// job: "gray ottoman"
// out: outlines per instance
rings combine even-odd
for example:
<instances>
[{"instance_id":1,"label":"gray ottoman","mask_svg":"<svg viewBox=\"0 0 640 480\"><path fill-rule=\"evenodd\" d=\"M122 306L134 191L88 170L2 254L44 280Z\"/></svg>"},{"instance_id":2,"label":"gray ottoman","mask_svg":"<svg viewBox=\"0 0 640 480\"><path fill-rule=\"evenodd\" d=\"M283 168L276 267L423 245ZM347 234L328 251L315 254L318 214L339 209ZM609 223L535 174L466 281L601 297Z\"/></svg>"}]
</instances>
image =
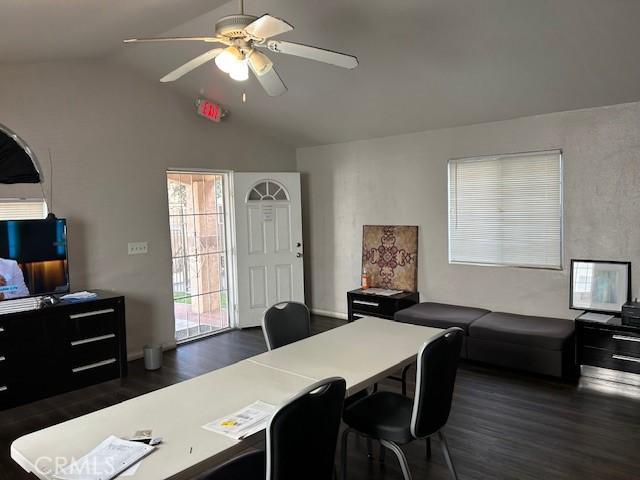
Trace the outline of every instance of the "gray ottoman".
<instances>
[{"instance_id":1,"label":"gray ottoman","mask_svg":"<svg viewBox=\"0 0 640 480\"><path fill-rule=\"evenodd\" d=\"M467 348L468 358L478 361L559 377L570 377L574 375L575 364L574 359L574 324L572 320L493 312L483 316L471 324L468 329Z\"/></svg>"},{"instance_id":2,"label":"gray ottoman","mask_svg":"<svg viewBox=\"0 0 640 480\"><path fill-rule=\"evenodd\" d=\"M484 309L429 302L424 302L397 312L394 317L396 321L430 327L446 329L452 327L459 327L463 329L465 333L465 337L461 352L461 358L467 358L466 336L469 335L469 327L472 323L490 312Z\"/></svg>"}]
</instances>

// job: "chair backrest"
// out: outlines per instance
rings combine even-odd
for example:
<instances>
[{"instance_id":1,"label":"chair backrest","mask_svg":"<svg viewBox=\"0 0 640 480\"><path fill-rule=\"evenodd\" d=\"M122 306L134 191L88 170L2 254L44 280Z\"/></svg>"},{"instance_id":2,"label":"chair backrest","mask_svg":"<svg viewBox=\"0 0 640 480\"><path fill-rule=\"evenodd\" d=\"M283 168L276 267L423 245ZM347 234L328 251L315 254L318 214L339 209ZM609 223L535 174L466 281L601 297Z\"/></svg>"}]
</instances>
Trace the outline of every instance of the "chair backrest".
<instances>
[{"instance_id":1,"label":"chair backrest","mask_svg":"<svg viewBox=\"0 0 640 480\"><path fill-rule=\"evenodd\" d=\"M334 377L319 382L309 387L278 409L270 420L267 429L266 460L266 480L333 480L336 447L347 383L342 378Z\"/></svg>"},{"instance_id":2,"label":"chair backrest","mask_svg":"<svg viewBox=\"0 0 640 480\"><path fill-rule=\"evenodd\" d=\"M441 429L446 423L449 416L456 376L464 333L462 329L454 327L446 330L421 347L417 361L416 387L411 424L411 432L414 437L421 438L431 435Z\"/></svg>"},{"instance_id":3,"label":"chair backrest","mask_svg":"<svg viewBox=\"0 0 640 480\"><path fill-rule=\"evenodd\" d=\"M304 304L297 302L281 302L270 307L264 314L262 326L268 349L271 350L308 337L311 335L310 326L310 314L308 308Z\"/></svg>"}]
</instances>

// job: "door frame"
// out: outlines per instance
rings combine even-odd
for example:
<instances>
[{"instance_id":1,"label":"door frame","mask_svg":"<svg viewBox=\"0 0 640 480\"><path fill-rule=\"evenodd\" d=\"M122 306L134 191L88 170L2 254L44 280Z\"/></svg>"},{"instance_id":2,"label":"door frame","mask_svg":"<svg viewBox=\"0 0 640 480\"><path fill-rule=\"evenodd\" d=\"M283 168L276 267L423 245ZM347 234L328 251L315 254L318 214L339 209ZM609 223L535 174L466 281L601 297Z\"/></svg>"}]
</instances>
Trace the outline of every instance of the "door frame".
<instances>
[{"instance_id":1,"label":"door frame","mask_svg":"<svg viewBox=\"0 0 640 480\"><path fill-rule=\"evenodd\" d=\"M227 246L227 278L228 300L229 327L204 335L208 336L238 328L237 301L237 256L235 222L235 212L233 180L234 171L229 169L216 169L196 167L186 167L167 167L165 170L165 183L166 181L166 174L170 172L193 172L215 174L221 174L225 176L227 184L223 191L225 208L225 231ZM203 338L203 334L184 340L178 343L180 344ZM175 316L173 328L175 334Z\"/></svg>"}]
</instances>

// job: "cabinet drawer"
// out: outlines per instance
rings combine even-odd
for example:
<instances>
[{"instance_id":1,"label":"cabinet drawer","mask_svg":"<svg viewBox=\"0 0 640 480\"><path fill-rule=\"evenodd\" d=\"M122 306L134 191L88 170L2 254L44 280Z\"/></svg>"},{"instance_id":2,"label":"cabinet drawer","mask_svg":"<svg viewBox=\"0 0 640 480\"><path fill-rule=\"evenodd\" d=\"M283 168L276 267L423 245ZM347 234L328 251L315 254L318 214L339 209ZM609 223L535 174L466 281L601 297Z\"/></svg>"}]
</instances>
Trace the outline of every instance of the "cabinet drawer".
<instances>
[{"instance_id":1,"label":"cabinet drawer","mask_svg":"<svg viewBox=\"0 0 640 480\"><path fill-rule=\"evenodd\" d=\"M640 356L640 335L633 332L626 332L624 331L618 332L614 330L607 330L588 327L583 327L582 344L587 347L593 347L607 350L616 353L628 353Z\"/></svg>"},{"instance_id":2,"label":"cabinet drawer","mask_svg":"<svg viewBox=\"0 0 640 480\"><path fill-rule=\"evenodd\" d=\"M119 353L117 338L115 334L108 334L100 336L71 342L71 352L70 356L72 369L78 367L99 362L113 358L119 359Z\"/></svg>"},{"instance_id":3,"label":"cabinet drawer","mask_svg":"<svg viewBox=\"0 0 640 480\"><path fill-rule=\"evenodd\" d=\"M352 299L352 310L362 313L368 313L380 315L384 315L393 310L393 302L386 301L378 298L356 297Z\"/></svg>"},{"instance_id":4,"label":"cabinet drawer","mask_svg":"<svg viewBox=\"0 0 640 480\"><path fill-rule=\"evenodd\" d=\"M4 384L3 382L7 383L9 376L8 359L6 355L1 352L0 353L0 384Z\"/></svg>"},{"instance_id":5,"label":"cabinet drawer","mask_svg":"<svg viewBox=\"0 0 640 480\"><path fill-rule=\"evenodd\" d=\"M584 346L582 354L582 363L588 365L623 371L633 373L640 374L640 356L619 354L604 350Z\"/></svg>"},{"instance_id":6,"label":"cabinet drawer","mask_svg":"<svg viewBox=\"0 0 640 480\"><path fill-rule=\"evenodd\" d=\"M109 334L115 333L117 326L117 318L115 309L111 308L104 308L106 309L92 310L71 314L69 315L70 327L70 337L72 341L84 340Z\"/></svg>"},{"instance_id":7,"label":"cabinet drawer","mask_svg":"<svg viewBox=\"0 0 640 480\"><path fill-rule=\"evenodd\" d=\"M9 382L4 382L0 379L0 409L9 408L12 404L12 392L9 385L7 383Z\"/></svg>"},{"instance_id":8,"label":"cabinet drawer","mask_svg":"<svg viewBox=\"0 0 640 480\"><path fill-rule=\"evenodd\" d=\"M120 366L117 358L113 357L101 361L77 366L72 368L71 373L71 382L74 388L78 388L98 383L117 378L120 376Z\"/></svg>"},{"instance_id":9,"label":"cabinet drawer","mask_svg":"<svg viewBox=\"0 0 640 480\"><path fill-rule=\"evenodd\" d=\"M2 324L0 324L0 354L8 349L9 337L9 333L7 327Z\"/></svg>"}]
</instances>

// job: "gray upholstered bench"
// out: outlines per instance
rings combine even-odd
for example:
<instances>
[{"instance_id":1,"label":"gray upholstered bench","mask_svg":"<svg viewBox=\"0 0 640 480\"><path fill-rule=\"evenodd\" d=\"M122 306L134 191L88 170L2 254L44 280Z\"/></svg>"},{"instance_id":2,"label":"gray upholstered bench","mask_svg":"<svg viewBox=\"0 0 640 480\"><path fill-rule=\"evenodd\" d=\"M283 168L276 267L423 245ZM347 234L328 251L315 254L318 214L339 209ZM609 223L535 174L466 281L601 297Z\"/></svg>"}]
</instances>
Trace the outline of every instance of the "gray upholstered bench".
<instances>
[{"instance_id":1,"label":"gray upholstered bench","mask_svg":"<svg viewBox=\"0 0 640 480\"><path fill-rule=\"evenodd\" d=\"M575 367L574 324L572 320L512 314L508 313L494 312L481 317L470 325L467 341L468 357L477 361L559 377L569 377L573 375Z\"/></svg>"},{"instance_id":2,"label":"gray upholstered bench","mask_svg":"<svg viewBox=\"0 0 640 480\"><path fill-rule=\"evenodd\" d=\"M429 302L425 302L397 312L395 316L396 321L438 328L461 327L465 332L465 342L461 354L463 358L526 371L559 377L571 377L575 375L574 324L571 320L493 312L483 309Z\"/></svg>"},{"instance_id":3,"label":"gray upholstered bench","mask_svg":"<svg viewBox=\"0 0 640 480\"><path fill-rule=\"evenodd\" d=\"M461 352L461 358L467 358L466 338L469 334L469 327L474 321L491 312L488 310L476 308L429 302L424 302L397 312L394 317L396 321L437 328L442 328L459 327L464 330L465 336Z\"/></svg>"}]
</instances>

